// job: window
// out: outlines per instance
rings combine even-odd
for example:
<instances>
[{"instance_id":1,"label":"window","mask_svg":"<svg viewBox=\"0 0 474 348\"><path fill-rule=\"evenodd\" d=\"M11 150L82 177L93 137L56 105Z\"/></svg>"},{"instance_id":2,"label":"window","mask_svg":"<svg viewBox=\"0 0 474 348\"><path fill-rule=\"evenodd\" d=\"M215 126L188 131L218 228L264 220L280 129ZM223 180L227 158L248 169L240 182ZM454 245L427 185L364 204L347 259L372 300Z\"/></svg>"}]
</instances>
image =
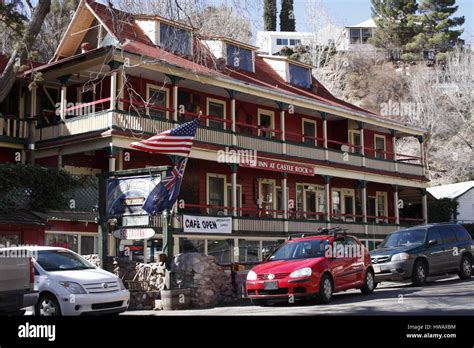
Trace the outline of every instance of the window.
<instances>
[{"instance_id":1,"label":"window","mask_svg":"<svg viewBox=\"0 0 474 348\"><path fill-rule=\"evenodd\" d=\"M239 262L256 262L260 261L260 241L258 240L251 240L239 239Z\"/></svg>"},{"instance_id":2,"label":"window","mask_svg":"<svg viewBox=\"0 0 474 348\"><path fill-rule=\"evenodd\" d=\"M301 43L301 40L299 39L290 39L289 41L291 46L293 46L297 45Z\"/></svg>"},{"instance_id":3,"label":"window","mask_svg":"<svg viewBox=\"0 0 474 348\"><path fill-rule=\"evenodd\" d=\"M96 245L97 245L96 241L96 237L92 236L80 236L80 243L81 245L80 250L81 250L80 254L83 255L87 255L94 254L96 251Z\"/></svg>"},{"instance_id":4,"label":"window","mask_svg":"<svg viewBox=\"0 0 474 348\"><path fill-rule=\"evenodd\" d=\"M78 252L78 235L76 234L72 234L46 233L45 236L45 245L47 246L60 247L64 248L69 249L75 252Z\"/></svg>"},{"instance_id":5,"label":"window","mask_svg":"<svg viewBox=\"0 0 474 348\"><path fill-rule=\"evenodd\" d=\"M337 216L337 215L342 214L342 210L341 193L339 190L332 190L332 214L336 214L335 215L334 219L340 219L340 216Z\"/></svg>"},{"instance_id":6,"label":"window","mask_svg":"<svg viewBox=\"0 0 474 348\"><path fill-rule=\"evenodd\" d=\"M277 45L288 45L288 39L278 38L277 39Z\"/></svg>"},{"instance_id":7,"label":"window","mask_svg":"<svg viewBox=\"0 0 474 348\"><path fill-rule=\"evenodd\" d=\"M213 117L225 120L226 118L226 102L218 99L207 98L207 114ZM225 123L223 122L207 119L207 126L211 128L218 129L225 129Z\"/></svg>"},{"instance_id":8,"label":"window","mask_svg":"<svg viewBox=\"0 0 474 348\"><path fill-rule=\"evenodd\" d=\"M444 227L440 227L440 230L441 236L445 244L454 243L456 242L456 238L455 234L453 230L447 226L442 226Z\"/></svg>"},{"instance_id":9,"label":"window","mask_svg":"<svg viewBox=\"0 0 474 348\"><path fill-rule=\"evenodd\" d=\"M372 37L372 30L370 29L362 29L362 42L363 44L367 44L369 39Z\"/></svg>"},{"instance_id":10,"label":"window","mask_svg":"<svg viewBox=\"0 0 474 348\"><path fill-rule=\"evenodd\" d=\"M232 207L232 186L231 184L227 184L227 205L228 207ZM242 207L241 202L241 192L242 190L241 185L237 185L236 189L237 193L237 207L235 208L239 209ZM241 210L237 210L237 215L240 216L242 215L242 211Z\"/></svg>"},{"instance_id":11,"label":"window","mask_svg":"<svg viewBox=\"0 0 474 348\"><path fill-rule=\"evenodd\" d=\"M438 228L434 227L435 228L430 228L428 233L428 237L427 239L428 241L435 240L437 241L437 244L442 244L442 238L440 232Z\"/></svg>"},{"instance_id":12,"label":"window","mask_svg":"<svg viewBox=\"0 0 474 348\"><path fill-rule=\"evenodd\" d=\"M160 23L160 46L164 49L168 51L175 52L185 55L192 55L191 37L191 33L181 28L175 27L164 23Z\"/></svg>"},{"instance_id":13,"label":"window","mask_svg":"<svg viewBox=\"0 0 474 348\"><path fill-rule=\"evenodd\" d=\"M367 202L367 208L368 222L375 222L375 218L374 217L376 214L376 197L370 196L369 196Z\"/></svg>"},{"instance_id":14,"label":"window","mask_svg":"<svg viewBox=\"0 0 474 348\"><path fill-rule=\"evenodd\" d=\"M147 101L150 105L146 110L147 114L153 117L169 118L169 113L164 109L169 108L169 90L164 87L156 85L147 84Z\"/></svg>"},{"instance_id":15,"label":"window","mask_svg":"<svg viewBox=\"0 0 474 348\"><path fill-rule=\"evenodd\" d=\"M377 158L381 159L385 159L386 157L386 140L385 136L375 135L374 134L375 153L374 157Z\"/></svg>"},{"instance_id":16,"label":"window","mask_svg":"<svg viewBox=\"0 0 474 348\"><path fill-rule=\"evenodd\" d=\"M208 193L208 197L207 204L209 205L218 206L219 208L208 208L208 214L213 215L225 215L226 212L221 207L225 206L226 201L226 179L225 175L212 174L208 174L207 179Z\"/></svg>"},{"instance_id":17,"label":"window","mask_svg":"<svg viewBox=\"0 0 474 348\"><path fill-rule=\"evenodd\" d=\"M207 240L207 254L216 258L218 264L224 264L233 262L232 256L233 252L233 239L229 239L225 240Z\"/></svg>"},{"instance_id":18,"label":"window","mask_svg":"<svg viewBox=\"0 0 474 348\"><path fill-rule=\"evenodd\" d=\"M252 72L254 71L253 62L253 54L251 50L242 48L231 44L227 44L227 64L228 66L248 71Z\"/></svg>"},{"instance_id":19,"label":"window","mask_svg":"<svg viewBox=\"0 0 474 348\"><path fill-rule=\"evenodd\" d=\"M305 88L311 88L311 73L309 68L307 68L293 64L289 63L289 82L294 85Z\"/></svg>"},{"instance_id":20,"label":"window","mask_svg":"<svg viewBox=\"0 0 474 348\"><path fill-rule=\"evenodd\" d=\"M258 109L258 123L261 128L264 128L264 130L259 130L259 136L262 136L266 138L272 138L274 134L271 130L275 129L274 128L274 113L275 112L266 110Z\"/></svg>"},{"instance_id":21,"label":"window","mask_svg":"<svg viewBox=\"0 0 474 348\"><path fill-rule=\"evenodd\" d=\"M267 179L259 179L259 206L263 211L264 216L274 216L274 212L267 212L267 210L274 210L276 205L275 194L276 194L275 189L275 180Z\"/></svg>"},{"instance_id":22,"label":"window","mask_svg":"<svg viewBox=\"0 0 474 348\"><path fill-rule=\"evenodd\" d=\"M350 151L353 153L360 154L361 152L361 135L360 131L356 130L349 130L349 144L354 146L352 146L350 147Z\"/></svg>"},{"instance_id":23,"label":"window","mask_svg":"<svg viewBox=\"0 0 474 348\"><path fill-rule=\"evenodd\" d=\"M316 140L317 134L317 126L316 121L305 119L302 120L303 123L303 127L302 125L303 131L303 143L313 146L317 146L317 138Z\"/></svg>"},{"instance_id":24,"label":"window","mask_svg":"<svg viewBox=\"0 0 474 348\"><path fill-rule=\"evenodd\" d=\"M0 248L2 247L19 246L20 244L20 236L17 234L0 234Z\"/></svg>"},{"instance_id":25,"label":"window","mask_svg":"<svg viewBox=\"0 0 474 348\"><path fill-rule=\"evenodd\" d=\"M458 241L466 241L471 239L471 238L468 232L460 225L456 225L451 227L454 229L456 237Z\"/></svg>"},{"instance_id":26,"label":"window","mask_svg":"<svg viewBox=\"0 0 474 348\"><path fill-rule=\"evenodd\" d=\"M205 254L205 250L206 240L202 239L196 239L180 238L179 241L179 247L180 253L192 252L196 252L204 255Z\"/></svg>"},{"instance_id":27,"label":"window","mask_svg":"<svg viewBox=\"0 0 474 348\"><path fill-rule=\"evenodd\" d=\"M376 215L377 217L381 217L381 219L377 219L377 222L384 222L386 219L387 214L388 216L387 209L387 201L388 197L387 196L387 192L376 192Z\"/></svg>"},{"instance_id":28,"label":"window","mask_svg":"<svg viewBox=\"0 0 474 348\"><path fill-rule=\"evenodd\" d=\"M350 29L350 43L353 44L360 44L361 42L361 33L360 29Z\"/></svg>"},{"instance_id":29,"label":"window","mask_svg":"<svg viewBox=\"0 0 474 348\"><path fill-rule=\"evenodd\" d=\"M344 214L348 215L349 216L345 216L344 220L347 221L355 221L354 217L355 201L354 194L354 190L343 190L348 192L344 192Z\"/></svg>"},{"instance_id":30,"label":"window","mask_svg":"<svg viewBox=\"0 0 474 348\"><path fill-rule=\"evenodd\" d=\"M297 184L296 191L297 189L297 210L304 213L301 213L296 216L300 218L306 218L319 220L323 220L323 215L310 213L325 213L325 194L324 187L315 185L307 184Z\"/></svg>"}]
</instances>

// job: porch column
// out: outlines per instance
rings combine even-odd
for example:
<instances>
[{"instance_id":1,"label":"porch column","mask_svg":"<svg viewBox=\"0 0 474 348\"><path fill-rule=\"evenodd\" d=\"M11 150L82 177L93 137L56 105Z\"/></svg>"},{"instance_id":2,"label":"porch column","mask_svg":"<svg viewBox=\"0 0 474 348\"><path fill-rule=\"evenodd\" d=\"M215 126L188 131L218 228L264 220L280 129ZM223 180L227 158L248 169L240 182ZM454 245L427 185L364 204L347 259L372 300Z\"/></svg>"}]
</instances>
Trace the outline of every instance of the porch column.
<instances>
[{"instance_id":1,"label":"porch column","mask_svg":"<svg viewBox=\"0 0 474 348\"><path fill-rule=\"evenodd\" d=\"M119 71L117 78L118 99L117 105L119 110L124 110L124 104L122 100L124 97L124 84L123 71Z\"/></svg>"},{"instance_id":2,"label":"porch column","mask_svg":"<svg viewBox=\"0 0 474 348\"><path fill-rule=\"evenodd\" d=\"M116 150L112 144L111 142L109 150L108 166L108 170L109 172L113 172L116 171Z\"/></svg>"},{"instance_id":3,"label":"porch column","mask_svg":"<svg viewBox=\"0 0 474 348\"><path fill-rule=\"evenodd\" d=\"M281 134L282 150L282 154L286 154L286 138L285 131L286 133L285 120L286 116L285 113L285 108L289 108L288 107L287 103L277 102L280 112L280 128Z\"/></svg>"},{"instance_id":4,"label":"porch column","mask_svg":"<svg viewBox=\"0 0 474 348\"><path fill-rule=\"evenodd\" d=\"M67 103L67 87L66 85L62 85L61 87L60 106L60 117L62 121L65 121L66 117L65 111Z\"/></svg>"},{"instance_id":5,"label":"porch column","mask_svg":"<svg viewBox=\"0 0 474 348\"><path fill-rule=\"evenodd\" d=\"M283 217L285 220L288 219L288 204L287 185L287 173L281 173L281 182L282 192L283 210L284 210Z\"/></svg>"},{"instance_id":6,"label":"porch column","mask_svg":"<svg viewBox=\"0 0 474 348\"><path fill-rule=\"evenodd\" d=\"M420 159L420 163L423 167L423 170L425 166L424 159L424 140L423 136L418 136L416 137L419 142L420 148L419 153Z\"/></svg>"},{"instance_id":7,"label":"porch column","mask_svg":"<svg viewBox=\"0 0 474 348\"><path fill-rule=\"evenodd\" d=\"M110 81L110 102L109 111L115 110L116 109L117 93L117 71L113 71L111 74Z\"/></svg>"},{"instance_id":8,"label":"porch column","mask_svg":"<svg viewBox=\"0 0 474 348\"><path fill-rule=\"evenodd\" d=\"M360 132L361 147L360 149L362 157L362 167L365 167L366 165L365 151L365 147L364 128L364 123L362 122L358 122L358 125Z\"/></svg>"},{"instance_id":9,"label":"porch column","mask_svg":"<svg viewBox=\"0 0 474 348\"><path fill-rule=\"evenodd\" d=\"M368 235L368 226L367 207L367 181L363 180L360 180L361 189L361 193L362 197L361 198L363 221L364 227L364 231L365 235Z\"/></svg>"},{"instance_id":10,"label":"porch column","mask_svg":"<svg viewBox=\"0 0 474 348\"><path fill-rule=\"evenodd\" d=\"M172 109L173 107L172 121L174 122L178 122L179 107L178 103L179 95L179 82L183 79L177 76L167 74L166 77L171 81L172 87L172 98L173 104Z\"/></svg>"},{"instance_id":11,"label":"porch column","mask_svg":"<svg viewBox=\"0 0 474 348\"><path fill-rule=\"evenodd\" d=\"M326 217L327 227L330 228L331 213L330 190L330 183L331 177L329 176L323 176L323 177L325 184L325 202L326 208L325 206L326 213Z\"/></svg>"},{"instance_id":12,"label":"porch column","mask_svg":"<svg viewBox=\"0 0 474 348\"><path fill-rule=\"evenodd\" d=\"M237 207L238 209L237 200L237 178L238 164L233 163L235 164L230 164L231 172L231 193L232 215L232 227L233 231L237 231L238 229L238 221L236 218L238 215Z\"/></svg>"},{"instance_id":13,"label":"porch column","mask_svg":"<svg viewBox=\"0 0 474 348\"><path fill-rule=\"evenodd\" d=\"M231 124L232 142L232 146L236 146L237 145L236 132L236 96L238 93L237 91L229 89L225 89L228 94L230 99L230 110Z\"/></svg>"},{"instance_id":14,"label":"porch column","mask_svg":"<svg viewBox=\"0 0 474 348\"><path fill-rule=\"evenodd\" d=\"M31 87L31 95L30 116L27 122L27 151L26 160L28 164L33 165L35 160L35 152L34 154L35 146L35 129L36 121L35 121L37 114L37 88L35 85Z\"/></svg>"},{"instance_id":15,"label":"porch column","mask_svg":"<svg viewBox=\"0 0 474 348\"><path fill-rule=\"evenodd\" d=\"M327 113L323 112L321 112L322 117L323 121L323 146L325 150L325 161L329 161L328 144L327 124Z\"/></svg>"},{"instance_id":16,"label":"porch column","mask_svg":"<svg viewBox=\"0 0 474 348\"><path fill-rule=\"evenodd\" d=\"M428 223L428 217L427 200L427 193L426 189L422 189L422 216L424 221L424 225Z\"/></svg>"},{"instance_id":17,"label":"porch column","mask_svg":"<svg viewBox=\"0 0 474 348\"><path fill-rule=\"evenodd\" d=\"M61 83L60 104L60 115L61 121L65 121L66 117L66 113L67 97L67 85L66 85L68 80L71 75L64 75L57 78L57 80Z\"/></svg>"},{"instance_id":18,"label":"porch column","mask_svg":"<svg viewBox=\"0 0 474 348\"><path fill-rule=\"evenodd\" d=\"M399 207L398 202L399 198L398 193L398 185L394 185L393 198L394 196L394 207L395 223L397 226L400 225Z\"/></svg>"},{"instance_id":19,"label":"porch column","mask_svg":"<svg viewBox=\"0 0 474 348\"><path fill-rule=\"evenodd\" d=\"M398 172L398 164L397 157L396 140L396 130L391 129L392 143L392 149L393 157L395 172Z\"/></svg>"}]
</instances>

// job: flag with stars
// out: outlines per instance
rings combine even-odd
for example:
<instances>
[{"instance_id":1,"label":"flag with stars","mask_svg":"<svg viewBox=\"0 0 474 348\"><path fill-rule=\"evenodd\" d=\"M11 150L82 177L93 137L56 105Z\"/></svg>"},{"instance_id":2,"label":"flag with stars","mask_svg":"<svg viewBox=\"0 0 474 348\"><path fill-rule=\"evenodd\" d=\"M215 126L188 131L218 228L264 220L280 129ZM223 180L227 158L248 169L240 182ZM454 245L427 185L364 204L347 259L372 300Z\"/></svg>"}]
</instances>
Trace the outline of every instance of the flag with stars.
<instances>
[{"instance_id":1,"label":"flag with stars","mask_svg":"<svg viewBox=\"0 0 474 348\"><path fill-rule=\"evenodd\" d=\"M188 156L192 148L193 142L199 123L199 118L196 118L191 121L182 124L170 130L160 133L145 140L131 143L130 146L135 149L152 153L159 153L171 155Z\"/></svg>"},{"instance_id":2,"label":"flag with stars","mask_svg":"<svg viewBox=\"0 0 474 348\"><path fill-rule=\"evenodd\" d=\"M171 208L177 199L179 193L188 157L185 157L180 160L176 166L174 166L172 170L168 172L165 178L151 191L143 205L142 209L151 215L157 214Z\"/></svg>"}]
</instances>

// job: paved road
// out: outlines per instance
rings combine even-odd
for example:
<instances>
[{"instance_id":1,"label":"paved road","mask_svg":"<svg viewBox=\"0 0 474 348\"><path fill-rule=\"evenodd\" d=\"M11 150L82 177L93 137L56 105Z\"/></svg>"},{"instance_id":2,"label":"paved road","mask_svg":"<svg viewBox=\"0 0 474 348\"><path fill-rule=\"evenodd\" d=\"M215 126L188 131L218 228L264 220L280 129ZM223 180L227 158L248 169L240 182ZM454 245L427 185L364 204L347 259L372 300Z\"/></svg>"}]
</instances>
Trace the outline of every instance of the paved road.
<instances>
[{"instance_id":1,"label":"paved road","mask_svg":"<svg viewBox=\"0 0 474 348\"><path fill-rule=\"evenodd\" d=\"M470 315L474 315L474 278L463 282L456 276L432 279L423 287L416 287L409 284L395 283L383 283L379 285L372 295L364 296L357 290L351 290L334 295L333 302L327 305L317 305L310 301L298 302L291 304L276 304L266 307L253 306L247 302L241 303L237 305L201 310L171 311L132 311L124 313L123 315L215 315L219 316L238 315L315 315L319 314L332 315Z\"/></svg>"}]
</instances>

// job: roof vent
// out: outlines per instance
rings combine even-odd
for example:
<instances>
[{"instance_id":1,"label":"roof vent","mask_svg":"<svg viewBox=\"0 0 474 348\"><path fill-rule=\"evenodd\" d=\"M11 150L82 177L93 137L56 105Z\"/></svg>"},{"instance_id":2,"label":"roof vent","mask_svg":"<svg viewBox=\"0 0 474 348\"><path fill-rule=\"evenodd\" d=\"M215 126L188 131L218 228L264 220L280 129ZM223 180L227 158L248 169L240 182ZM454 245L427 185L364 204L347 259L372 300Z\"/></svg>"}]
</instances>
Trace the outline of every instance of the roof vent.
<instances>
[{"instance_id":1,"label":"roof vent","mask_svg":"<svg viewBox=\"0 0 474 348\"><path fill-rule=\"evenodd\" d=\"M89 42L83 42L81 45L81 53L84 53L90 51L92 48L92 44Z\"/></svg>"}]
</instances>

